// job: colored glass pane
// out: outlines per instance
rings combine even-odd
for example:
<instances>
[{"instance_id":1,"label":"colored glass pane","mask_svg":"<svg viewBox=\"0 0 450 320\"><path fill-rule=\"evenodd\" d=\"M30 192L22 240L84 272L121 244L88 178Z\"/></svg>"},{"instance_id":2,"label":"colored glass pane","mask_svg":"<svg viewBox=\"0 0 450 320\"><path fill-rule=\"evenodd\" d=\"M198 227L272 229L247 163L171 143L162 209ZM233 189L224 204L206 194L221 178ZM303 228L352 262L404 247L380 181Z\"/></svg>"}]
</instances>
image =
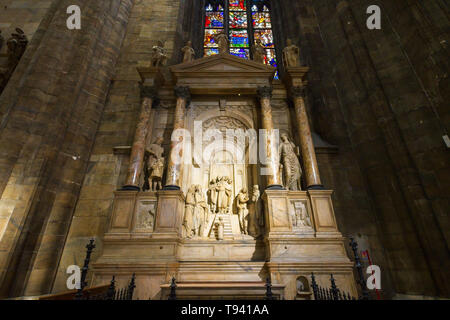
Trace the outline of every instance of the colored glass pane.
<instances>
[{"instance_id":1,"label":"colored glass pane","mask_svg":"<svg viewBox=\"0 0 450 320\"><path fill-rule=\"evenodd\" d=\"M215 9L211 4L208 4L206 7L206 11L224 11L223 7L221 6L223 5L217 5L219 6Z\"/></svg>"},{"instance_id":2,"label":"colored glass pane","mask_svg":"<svg viewBox=\"0 0 450 320\"><path fill-rule=\"evenodd\" d=\"M266 49L266 55L264 59L265 64L270 65L274 67L277 67L277 63L276 59L275 50L273 49Z\"/></svg>"},{"instance_id":3,"label":"colored glass pane","mask_svg":"<svg viewBox=\"0 0 450 320\"><path fill-rule=\"evenodd\" d=\"M254 12L253 15L253 24L254 28L259 29L271 28L271 22L270 13L256 12Z\"/></svg>"},{"instance_id":4,"label":"colored glass pane","mask_svg":"<svg viewBox=\"0 0 450 320\"><path fill-rule=\"evenodd\" d=\"M263 11L265 12L269 12L269 8L265 5L262 4L266 1L262 0L253 0L253 4L254 3L251 9L253 13L254 12L259 12Z\"/></svg>"},{"instance_id":5,"label":"colored glass pane","mask_svg":"<svg viewBox=\"0 0 450 320\"><path fill-rule=\"evenodd\" d=\"M229 0L229 10L232 11L246 11L246 1L244 0Z\"/></svg>"},{"instance_id":6,"label":"colored glass pane","mask_svg":"<svg viewBox=\"0 0 450 320\"><path fill-rule=\"evenodd\" d=\"M248 47L249 45L248 35L247 30L232 30L230 33L230 46L233 47Z\"/></svg>"},{"instance_id":7,"label":"colored glass pane","mask_svg":"<svg viewBox=\"0 0 450 320\"><path fill-rule=\"evenodd\" d=\"M219 52L218 48L208 48L210 49L205 49L204 52L205 54L203 55L207 56L211 56L219 54Z\"/></svg>"},{"instance_id":8,"label":"colored glass pane","mask_svg":"<svg viewBox=\"0 0 450 320\"><path fill-rule=\"evenodd\" d=\"M230 51L231 54L241 58L248 59L249 59L250 54L249 49L239 48L231 48Z\"/></svg>"},{"instance_id":9,"label":"colored glass pane","mask_svg":"<svg viewBox=\"0 0 450 320\"><path fill-rule=\"evenodd\" d=\"M255 34L255 40L260 39L265 47L270 48L274 48L274 43L272 30L268 29L266 30L256 30L254 36Z\"/></svg>"},{"instance_id":10,"label":"colored glass pane","mask_svg":"<svg viewBox=\"0 0 450 320\"><path fill-rule=\"evenodd\" d=\"M247 14L244 12L230 12L230 28L238 28L242 29L243 28L247 28Z\"/></svg>"},{"instance_id":11,"label":"colored glass pane","mask_svg":"<svg viewBox=\"0 0 450 320\"><path fill-rule=\"evenodd\" d=\"M205 28L223 28L224 26L224 17L223 12L208 12L206 13L205 22Z\"/></svg>"},{"instance_id":12,"label":"colored glass pane","mask_svg":"<svg viewBox=\"0 0 450 320\"><path fill-rule=\"evenodd\" d=\"M222 31L221 29L206 29L205 32L204 43L204 47L218 47L218 44L215 42L214 37L214 36Z\"/></svg>"}]
</instances>

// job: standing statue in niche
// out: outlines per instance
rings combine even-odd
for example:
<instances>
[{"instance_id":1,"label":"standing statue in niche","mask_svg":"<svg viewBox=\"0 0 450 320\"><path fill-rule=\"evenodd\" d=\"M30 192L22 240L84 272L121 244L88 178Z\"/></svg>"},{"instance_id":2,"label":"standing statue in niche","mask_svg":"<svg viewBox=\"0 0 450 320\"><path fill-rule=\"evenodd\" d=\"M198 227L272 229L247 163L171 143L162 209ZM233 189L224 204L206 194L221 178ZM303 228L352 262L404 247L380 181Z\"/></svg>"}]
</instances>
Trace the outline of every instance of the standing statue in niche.
<instances>
[{"instance_id":1,"label":"standing statue in niche","mask_svg":"<svg viewBox=\"0 0 450 320\"><path fill-rule=\"evenodd\" d=\"M226 177L222 177L217 179L216 189L217 197L217 205L216 212L221 214L225 214L230 213L231 198L232 190L232 181L230 178Z\"/></svg>"},{"instance_id":2,"label":"standing statue in niche","mask_svg":"<svg viewBox=\"0 0 450 320\"><path fill-rule=\"evenodd\" d=\"M253 60L256 62L264 64L265 62L266 51L264 46L262 43L261 39L257 39L255 44L254 44L252 48L253 56Z\"/></svg>"},{"instance_id":3,"label":"standing statue in niche","mask_svg":"<svg viewBox=\"0 0 450 320\"><path fill-rule=\"evenodd\" d=\"M299 57L300 53L300 49L296 46L293 44L291 39L287 39L287 46L283 51L283 60L284 66L285 68L292 67L299 67L300 65Z\"/></svg>"},{"instance_id":4,"label":"standing statue in niche","mask_svg":"<svg viewBox=\"0 0 450 320\"><path fill-rule=\"evenodd\" d=\"M163 156L164 150L162 146L163 141L163 137L158 137L153 144L152 143L146 151L148 155L146 168L143 170L147 170L146 175L148 182L148 187L150 191L156 191L162 189L162 177L164 172L165 160Z\"/></svg>"},{"instance_id":5,"label":"standing statue in niche","mask_svg":"<svg viewBox=\"0 0 450 320\"><path fill-rule=\"evenodd\" d=\"M229 43L228 36L223 32L221 32L214 36L214 39L217 44L218 44L219 52L219 54L228 54L229 52Z\"/></svg>"},{"instance_id":6,"label":"standing statue in niche","mask_svg":"<svg viewBox=\"0 0 450 320\"><path fill-rule=\"evenodd\" d=\"M285 133L281 135L281 141L279 149L280 168L282 169L284 186L287 190L292 190L294 191L301 190L300 179L301 179L302 171L298 157L300 156L300 152L298 147L297 147L289 140L288 135Z\"/></svg>"},{"instance_id":7,"label":"standing statue in niche","mask_svg":"<svg viewBox=\"0 0 450 320\"><path fill-rule=\"evenodd\" d=\"M160 158L153 162L153 163L150 168L149 181L148 180L150 191L154 191L161 190L162 188L162 178L164 171L164 158Z\"/></svg>"},{"instance_id":8,"label":"standing statue in niche","mask_svg":"<svg viewBox=\"0 0 450 320\"><path fill-rule=\"evenodd\" d=\"M243 234L248 234L248 218L249 212L247 206L247 204L249 201L248 193L246 188L243 188L238 195L236 201L238 211L239 221L241 232Z\"/></svg>"},{"instance_id":9,"label":"standing statue in niche","mask_svg":"<svg viewBox=\"0 0 450 320\"><path fill-rule=\"evenodd\" d=\"M160 67L165 65L167 61L168 57L165 51L163 43L159 41L158 40L157 45L153 46L151 54L151 66L154 67Z\"/></svg>"},{"instance_id":10,"label":"standing statue in niche","mask_svg":"<svg viewBox=\"0 0 450 320\"><path fill-rule=\"evenodd\" d=\"M182 62L185 63L194 61L195 57L195 52L193 48L192 47L192 42L190 41L188 41L185 47L184 46L181 50L183 54L183 58Z\"/></svg>"}]
</instances>

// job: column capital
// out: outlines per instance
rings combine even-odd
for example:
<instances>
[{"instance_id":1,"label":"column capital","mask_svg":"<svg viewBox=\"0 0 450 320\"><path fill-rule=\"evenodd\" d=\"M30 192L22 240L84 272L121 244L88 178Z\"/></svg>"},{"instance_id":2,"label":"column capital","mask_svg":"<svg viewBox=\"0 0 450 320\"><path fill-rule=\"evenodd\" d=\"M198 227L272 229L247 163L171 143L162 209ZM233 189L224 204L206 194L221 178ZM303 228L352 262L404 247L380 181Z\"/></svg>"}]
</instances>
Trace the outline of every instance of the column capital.
<instances>
[{"instance_id":1,"label":"column capital","mask_svg":"<svg viewBox=\"0 0 450 320\"><path fill-rule=\"evenodd\" d=\"M258 87L257 92L257 96L260 98L271 98L272 96L273 88L270 86L264 86L262 87Z\"/></svg>"},{"instance_id":2,"label":"column capital","mask_svg":"<svg viewBox=\"0 0 450 320\"><path fill-rule=\"evenodd\" d=\"M141 98L145 98L156 99L157 95L157 90L155 86L146 86L142 85L141 84L140 89Z\"/></svg>"},{"instance_id":3,"label":"column capital","mask_svg":"<svg viewBox=\"0 0 450 320\"><path fill-rule=\"evenodd\" d=\"M174 90L176 97L181 98L185 98L183 99L189 100L190 98L190 90L188 86L176 86L175 85Z\"/></svg>"},{"instance_id":4,"label":"column capital","mask_svg":"<svg viewBox=\"0 0 450 320\"><path fill-rule=\"evenodd\" d=\"M303 86L295 86L291 88L290 92L292 97L294 98L303 97L303 99L306 95L306 88Z\"/></svg>"}]
</instances>

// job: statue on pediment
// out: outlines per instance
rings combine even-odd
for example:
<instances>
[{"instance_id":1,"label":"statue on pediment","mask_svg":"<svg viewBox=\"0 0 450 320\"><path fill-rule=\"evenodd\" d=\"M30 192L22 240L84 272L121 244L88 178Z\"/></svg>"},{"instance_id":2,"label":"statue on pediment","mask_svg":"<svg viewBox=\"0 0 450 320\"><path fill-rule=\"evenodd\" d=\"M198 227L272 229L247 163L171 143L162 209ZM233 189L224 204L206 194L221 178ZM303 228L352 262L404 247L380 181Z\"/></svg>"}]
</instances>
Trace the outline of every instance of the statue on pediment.
<instances>
[{"instance_id":1,"label":"statue on pediment","mask_svg":"<svg viewBox=\"0 0 450 320\"><path fill-rule=\"evenodd\" d=\"M165 65L168 59L168 57L165 51L163 43L159 41L158 40L157 45L153 46L151 54L151 66L154 67L160 67Z\"/></svg>"},{"instance_id":2,"label":"statue on pediment","mask_svg":"<svg viewBox=\"0 0 450 320\"><path fill-rule=\"evenodd\" d=\"M182 62L185 63L194 61L195 57L195 51L192 47L192 42L190 41L188 41L186 45L181 50L183 54L183 58Z\"/></svg>"},{"instance_id":3,"label":"statue on pediment","mask_svg":"<svg viewBox=\"0 0 450 320\"><path fill-rule=\"evenodd\" d=\"M229 52L229 41L228 36L223 32L221 32L214 36L214 39L217 44L218 44L219 50L219 54L228 54Z\"/></svg>"},{"instance_id":4,"label":"statue on pediment","mask_svg":"<svg viewBox=\"0 0 450 320\"><path fill-rule=\"evenodd\" d=\"M283 133L281 136L281 142L279 147L279 151L280 167L283 173L283 177L284 187L288 190L292 190L294 191L301 190L300 179L301 179L302 171L301 166L299 160L300 152L298 147L294 143L290 141L287 134Z\"/></svg>"},{"instance_id":5,"label":"statue on pediment","mask_svg":"<svg viewBox=\"0 0 450 320\"><path fill-rule=\"evenodd\" d=\"M261 39L257 39L255 44L252 46L253 60L256 62L264 64L265 62L266 51L264 46L262 43Z\"/></svg>"},{"instance_id":6,"label":"statue on pediment","mask_svg":"<svg viewBox=\"0 0 450 320\"><path fill-rule=\"evenodd\" d=\"M300 48L293 44L291 39L288 39L286 48L283 51L283 60L284 66L285 68L292 67L298 67L300 66L300 62L299 58L300 54Z\"/></svg>"}]
</instances>

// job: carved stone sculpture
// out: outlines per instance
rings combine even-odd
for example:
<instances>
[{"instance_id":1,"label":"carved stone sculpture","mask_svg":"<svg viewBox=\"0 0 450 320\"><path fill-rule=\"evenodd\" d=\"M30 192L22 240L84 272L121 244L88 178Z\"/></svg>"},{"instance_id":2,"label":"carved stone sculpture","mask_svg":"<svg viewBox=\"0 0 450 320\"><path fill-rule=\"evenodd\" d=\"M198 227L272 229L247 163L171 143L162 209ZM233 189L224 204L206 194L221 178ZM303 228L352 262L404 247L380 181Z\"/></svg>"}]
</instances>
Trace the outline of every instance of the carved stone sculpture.
<instances>
[{"instance_id":1,"label":"carved stone sculpture","mask_svg":"<svg viewBox=\"0 0 450 320\"><path fill-rule=\"evenodd\" d=\"M195 201L194 212L193 220L194 232L196 236L203 236L206 226L208 217L208 209L203 193L202 189L200 185L196 185L194 191L195 189L194 197Z\"/></svg>"},{"instance_id":2,"label":"carved stone sculpture","mask_svg":"<svg viewBox=\"0 0 450 320\"><path fill-rule=\"evenodd\" d=\"M249 212L247 208L247 204L249 201L248 193L246 188L243 188L238 195L236 199L236 204L238 212L240 228L242 234L248 234L248 216Z\"/></svg>"},{"instance_id":3,"label":"carved stone sculpture","mask_svg":"<svg viewBox=\"0 0 450 320\"><path fill-rule=\"evenodd\" d=\"M167 61L168 57L165 52L162 41L158 41L157 45L153 46L151 54L151 63L152 67L160 67L165 65Z\"/></svg>"},{"instance_id":4,"label":"carved stone sculpture","mask_svg":"<svg viewBox=\"0 0 450 320\"><path fill-rule=\"evenodd\" d=\"M164 171L165 163L165 159L163 156L164 150L162 146L161 146L163 142L163 138L159 136L153 144L151 144L147 150L148 155L149 154L147 162L147 173L149 190L153 191L162 190L162 179Z\"/></svg>"},{"instance_id":5,"label":"carved stone sculpture","mask_svg":"<svg viewBox=\"0 0 450 320\"><path fill-rule=\"evenodd\" d=\"M253 205L253 211L254 209L252 222L256 233L254 237L258 237L262 234L264 225L264 219L263 212L260 208L259 205L260 195L261 195L259 186L258 185L254 185L252 194L251 201Z\"/></svg>"},{"instance_id":6,"label":"carved stone sculpture","mask_svg":"<svg viewBox=\"0 0 450 320\"><path fill-rule=\"evenodd\" d=\"M257 39L255 44L254 44L252 48L253 56L253 60L256 62L264 64L265 63L264 59L266 54L266 51L264 46L262 43L261 39Z\"/></svg>"},{"instance_id":7,"label":"carved stone sculpture","mask_svg":"<svg viewBox=\"0 0 450 320\"><path fill-rule=\"evenodd\" d=\"M149 182L149 186L151 190L151 191L155 191L163 189L162 188L162 178L164 170L165 163L164 158L159 158L154 162L150 168Z\"/></svg>"},{"instance_id":8,"label":"carved stone sculpture","mask_svg":"<svg viewBox=\"0 0 450 320\"><path fill-rule=\"evenodd\" d=\"M190 41L188 41L185 47L182 48L183 58L182 62L185 63L194 61L195 57L195 52L193 48L192 47L192 42Z\"/></svg>"},{"instance_id":9,"label":"carved stone sculpture","mask_svg":"<svg viewBox=\"0 0 450 320\"><path fill-rule=\"evenodd\" d=\"M161 158L163 157L164 149L162 146L163 141L164 141L163 137L159 137L157 138L156 138L155 142L150 145L147 151L151 154L150 155L157 159Z\"/></svg>"},{"instance_id":10,"label":"carved stone sculpture","mask_svg":"<svg viewBox=\"0 0 450 320\"><path fill-rule=\"evenodd\" d=\"M183 224L185 232L187 238L192 238L194 235L194 211L196 203L195 202L195 196L196 188L195 186L191 186L188 190L186 195L185 204L185 214Z\"/></svg>"},{"instance_id":11,"label":"carved stone sculpture","mask_svg":"<svg viewBox=\"0 0 450 320\"><path fill-rule=\"evenodd\" d=\"M7 45L7 62L0 66L0 93L2 92L19 62L25 51L28 44L28 40L26 36L22 30L16 27L16 33L13 33L6 43ZM0 36L0 50L3 45L4 41L3 37Z\"/></svg>"},{"instance_id":12,"label":"carved stone sculpture","mask_svg":"<svg viewBox=\"0 0 450 320\"><path fill-rule=\"evenodd\" d=\"M218 44L219 50L219 54L228 54L229 52L229 42L228 37L225 33L221 32L214 36L214 39L217 44Z\"/></svg>"},{"instance_id":13,"label":"carved stone sculpture","mask_svg":"<svg viewBox=\"0 0 450 320\"><path fill-rule=\"evenodd\" d=\"M285 68L290 67L299 67L300 65L299 57L300 53L300 49L296 46L293 44L291 39L287 39L287 46L283 51L283 61Z\"/></svg>"},{"instance_id":14,"label":"carved stone sculpture","mask_svg":"<svg viewBox=\"0 0 450 320\"><path fill-rule=\"evenodd\" d=\"M219 217L219 222L216 222L215 225L217 229L217 238L219 241L224 240L224 225L223 218L221 217Z\"/></svg>"},{"instance_id":15,"label":"carved stone sculpture","mask_svg":"<svg viewBox=\"0 0 450 320\"><path fill-rule=\"evenodd\" d=\"M304 203L299 201L298 201L294 203L295 213L294 220L293 218L293 223L294 227L300 227L298 228L307 227L312 227L311 221L308 213Z\"/></svg>"},{"instance_id":16,"label":"carved stone sculpture","mask_svg":"<svg viewBox=\"0 0 450 320\"><path fill-rule=\"evenodd\" d=\"M209 185L208 193L208 203L210 207L210 211L213 213L216 213L217 203L217 182L216 180L212 180Z\"/></svg>"},{"instance_id":17,"label":"carved stone sculpture","mask_svg":"<svg viewBox=\"0 0 450 320\"><path fill-rule=\"evenodd\" d=\"M300 154L299 150L289 139L286 133L281 135L281 141L279 151L280 166L282 169L284 186L286 189L295 191L297 190L301 190L300 181L302 171L298 157Z\"/></svg>"},{"instance_id":18,"label":"carved stone sculpture","mask_svg":"<svg viewBox=\"0 0 450 320\"><path fill-rule=\"evenodd\" d=\"M156 210L155 203L151 203L150 205L147 205L140 210L143 210L139 213L138 218L138 220L136 226L136 228L141 229L147 229L153 231L155 216Z\"/></svg>"},{"instance_id":19,"label":"carved stone sculpture","mask_svg":"<svg viewBox=\"0 0 450 320\"><path fill-rule=\"evenodd\" d=\"M231 200L232 190L232 181L230 178L226 177L218 177L216 180L216 187L215 189L217 194L216 209L215 213L225 214L230 213Z\"/></svg>"}]
</instances>

